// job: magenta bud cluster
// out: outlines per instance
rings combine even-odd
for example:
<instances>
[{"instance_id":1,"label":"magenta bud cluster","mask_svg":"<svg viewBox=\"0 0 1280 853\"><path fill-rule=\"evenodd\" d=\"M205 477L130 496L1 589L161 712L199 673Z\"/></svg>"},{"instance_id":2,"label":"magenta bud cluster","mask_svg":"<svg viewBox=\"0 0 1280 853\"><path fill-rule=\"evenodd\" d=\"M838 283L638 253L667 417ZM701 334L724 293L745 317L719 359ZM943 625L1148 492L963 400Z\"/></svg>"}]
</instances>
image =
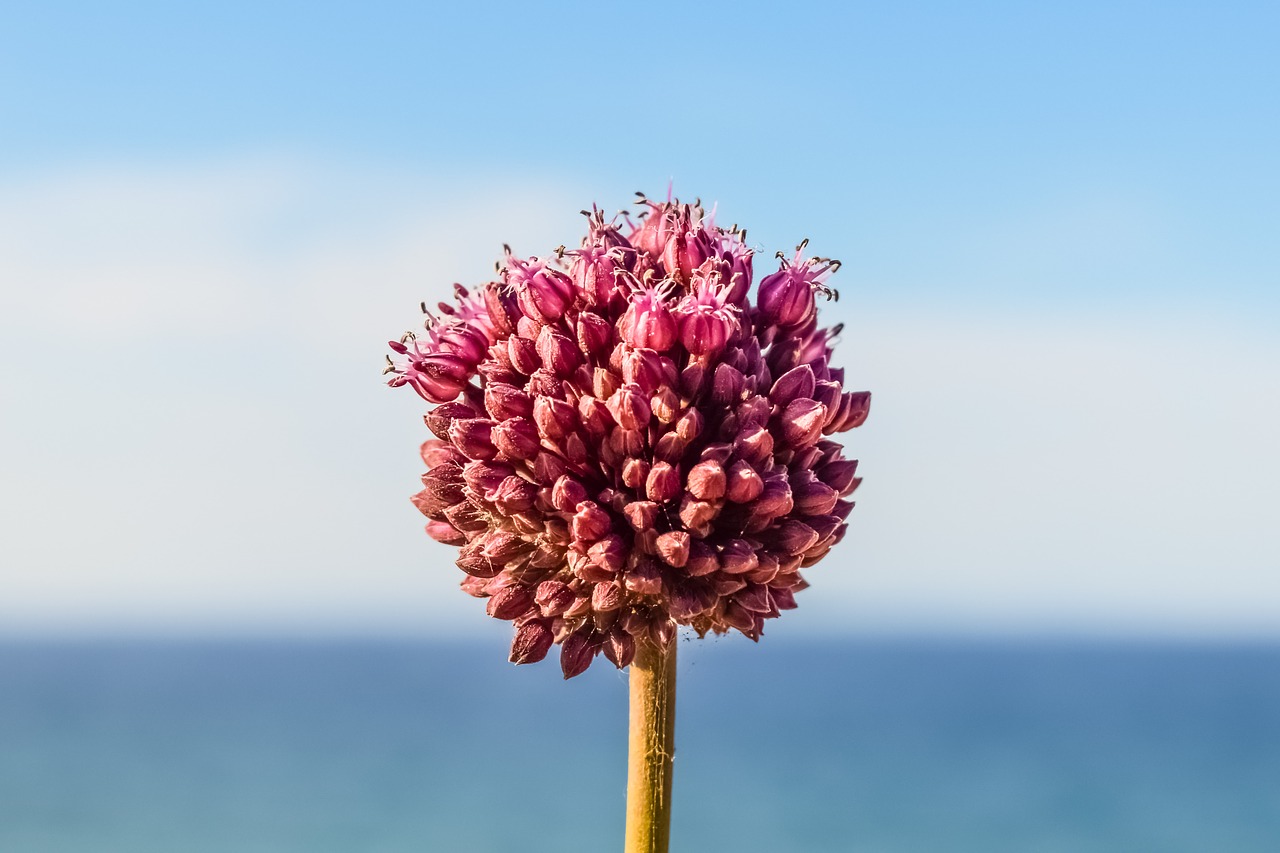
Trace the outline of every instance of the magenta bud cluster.
<instances>
[{"instance_id":1,"label":"magenta bud cluster","mask_svg":"<svg viewBox=\"0 0 1280 853\"><path fill-rule=\"evenodd\" d=\"M818 563L845 534L858 467L829 436L857 427L867 418L870 394L844 389L844 370L830 365L835 329L819 328L815 295L833 295L825 283L839 262L802 256L803 245L752 291L754 253L741 230L717 227L701 206L642 199L639 219L588 212L588 233L577 250L521 259L508 252L496 279L471 290L455 285L455 300L427 313L426 331L391 342L390 386L408 385L434 406L424 418L434 437L422 444L423 488L413 498L435 540L457 547L462 590L485 601L488 614L516 626L510 659L518 664L542 660L556 644L566 679L584 671L599 653L620 669L630 664L639 642L667 643L682 624L703 635L734 630L758 640L768 619L796 606L795 594L807 586L801 570Z\"/></svg>"}]
</instances>

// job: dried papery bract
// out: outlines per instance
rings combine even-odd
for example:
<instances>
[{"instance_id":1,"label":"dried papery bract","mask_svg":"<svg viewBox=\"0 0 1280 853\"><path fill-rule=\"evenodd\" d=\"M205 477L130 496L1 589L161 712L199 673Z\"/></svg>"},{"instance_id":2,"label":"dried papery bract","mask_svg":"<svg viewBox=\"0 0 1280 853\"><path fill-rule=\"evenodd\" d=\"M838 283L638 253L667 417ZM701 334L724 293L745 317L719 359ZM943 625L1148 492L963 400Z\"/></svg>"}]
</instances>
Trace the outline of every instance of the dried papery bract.
<instances>
[{"instance_id":1,"label":"dried papery bract","mask_svg":"<svg viewBox=\"0 0 1280 853\"><path fill-rule=\"evenodd\" d=\"M860 426L868 414L869 393L844 389L844 370L831 366L836 329L819 327L816 296L835 297L827 282L839 263L804 256L805 243L760 282L752 301L754 254L740 229L716 227L699 204L659 203L641 197L639 218L608 220L593 207L580 248L525 258L506 252L495 279L471 290L455 285L455 301L426 312L425 331L393 341L387 369L392 386L408 385L434 406L425 416L433 437L420 450L428 469L414 503L428 518L427 533L458 549L463 591L485 601L489 615L515 623L512 662L535 663L557 646L564 677L579 675L601 654L619 669L643 659L632 672L665 672L659 659L681 624L702 635L737 631L757 641L767 621L796 606L795 594L808 585L802 574L843 538L859 478L832 435Z\"/></svg>"}]
</instances>

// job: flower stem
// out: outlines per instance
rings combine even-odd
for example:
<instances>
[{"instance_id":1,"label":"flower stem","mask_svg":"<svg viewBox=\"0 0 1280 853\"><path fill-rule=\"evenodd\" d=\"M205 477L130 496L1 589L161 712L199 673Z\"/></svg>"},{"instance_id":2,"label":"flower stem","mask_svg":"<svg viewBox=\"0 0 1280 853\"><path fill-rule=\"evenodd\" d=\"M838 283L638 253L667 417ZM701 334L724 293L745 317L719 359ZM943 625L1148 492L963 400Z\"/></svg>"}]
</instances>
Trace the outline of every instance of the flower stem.
<instances>
[{"instance_id":1,"label":"flower stem","mask_svg":"<svg viewBox=\"0 0 1280 853\"><path fill-rule=\"evenodd\" d=\"M672 778L672 762L674 755L676 668L676 642L674 636L664 649L646 641L639 643L630 670L630 721L625 853L667 853L669 845Z\"/></svg>"}]
</instances>

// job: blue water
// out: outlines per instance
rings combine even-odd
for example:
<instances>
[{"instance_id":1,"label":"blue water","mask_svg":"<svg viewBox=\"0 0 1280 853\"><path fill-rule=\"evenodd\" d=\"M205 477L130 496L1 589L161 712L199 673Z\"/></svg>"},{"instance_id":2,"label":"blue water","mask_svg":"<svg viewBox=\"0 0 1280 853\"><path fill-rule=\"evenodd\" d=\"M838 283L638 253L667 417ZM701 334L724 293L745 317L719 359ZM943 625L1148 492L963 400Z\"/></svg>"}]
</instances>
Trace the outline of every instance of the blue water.
<instances>
[{"instance_id":1,"label":"blue water","mask_svg":"<svg viewBox=\"0 0 1280 853\"><path fill-rule=\"evenodd\" d=\"M7 643L0 644L0 851L15 853L262 851L611 851L620 849L624 807L626 679L603 665L566 684L549 665L514 669L496 644L212 642ZM824 851L1280 851L1280 647L919 640L816 643L770 638L757 647L734 641L682 643L672 850L678 853Z\"/></svg>"}]
</instances>

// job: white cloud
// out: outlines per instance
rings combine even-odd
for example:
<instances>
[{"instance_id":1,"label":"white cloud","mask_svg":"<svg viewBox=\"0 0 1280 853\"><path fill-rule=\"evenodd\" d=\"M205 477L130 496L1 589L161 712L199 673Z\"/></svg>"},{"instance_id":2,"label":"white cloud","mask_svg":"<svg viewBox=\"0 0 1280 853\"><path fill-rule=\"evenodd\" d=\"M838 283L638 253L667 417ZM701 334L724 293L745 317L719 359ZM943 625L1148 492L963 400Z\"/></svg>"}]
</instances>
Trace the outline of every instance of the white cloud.
<instances>
[{"instance_id":1,"label":"white cloud","mask_svg":"<svg viewBox=\"0 0 1280 853\"><path fill-rule=\"evenodd\" d=\"M18 629L427 630L444 625L499 632L456 587L449 550L427 540L406 497L415 487L421 406L410 393L386 391L377 380L383 341L417 320L417 300L443 298L450 282L480 280L506 240L521 249L551 248L580 230L576 210L592 199L586 189L535 182L446 180L266 162L33 179L0 195L0 321L4 362L0 505L8 524L0 552L0 625ZM1240 323L1215 327L1192 316L929 315L903 304L858 313L855 298L838 306L853 313L840 351L853 382L875 391L872 419L848 439L866 477L847 543L811 575L814 586L776 630L939 627L1234 631L1280 624L1275 537L1280 458L1271 437L1279 415L1280 343Z\"/></svg>"}]
</instances>

